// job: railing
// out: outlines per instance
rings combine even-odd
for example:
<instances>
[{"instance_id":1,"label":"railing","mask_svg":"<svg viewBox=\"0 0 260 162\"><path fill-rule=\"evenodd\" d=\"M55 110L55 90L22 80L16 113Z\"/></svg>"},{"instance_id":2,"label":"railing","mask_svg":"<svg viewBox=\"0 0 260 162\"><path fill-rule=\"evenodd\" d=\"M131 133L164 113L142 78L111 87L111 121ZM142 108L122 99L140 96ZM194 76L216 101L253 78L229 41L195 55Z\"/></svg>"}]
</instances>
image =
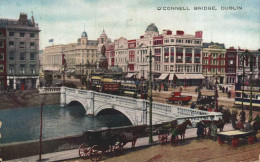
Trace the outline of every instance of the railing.
<instances>
[{"instance_id":1,"label":"railing","mask_svg":"<svg viewBox=\"0 0 260 162\"><path fill-rule=\"evenodd\" d=\"M44 88L40 88L39 91L40 94L49 94L60 93L60 89L62 88L58 87L42 87Z\"/></svg>"}]
</instances>

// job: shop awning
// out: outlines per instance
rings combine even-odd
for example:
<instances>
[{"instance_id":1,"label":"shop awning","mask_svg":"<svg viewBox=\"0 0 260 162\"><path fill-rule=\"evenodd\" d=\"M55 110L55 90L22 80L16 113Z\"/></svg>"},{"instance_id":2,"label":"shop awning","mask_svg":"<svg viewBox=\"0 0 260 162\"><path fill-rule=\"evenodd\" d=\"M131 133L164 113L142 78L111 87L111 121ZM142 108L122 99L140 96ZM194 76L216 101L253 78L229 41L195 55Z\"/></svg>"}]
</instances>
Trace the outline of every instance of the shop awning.
<instances>
[{"instance_id":1,"label":"shop awning","mask_svg":"<svg viewBox=\"0 0 260 162\"><path fill-rule=\"evenodd\" d=\"M174 74L170 74L169 79L169 80L173 80Z\"/></svg>"},{"instance_id":2,"label":"shop awning","mask_svg":"<svg viewBox=\"0 0 260 162\"><path fill-rule=\"evenodd\" d=\"M126 77L126 78L130 78L135 74L133 73L128 73Z\"/></svg>"},{"instance_id":3,"label":"shop awning","mask_svg":"<svg viewBox=\"0 0 260 162\"><path fill-rule=\"evenodd\" d=\"M161 74L161 76L157 79L161 80L163 80L170 74Z\"/></svg>"},{"instance_id":4,"label":"shop awning","mask_svg":"<svg viewBox=\"0 0 260 162\"><path fill-rule=\"evenodd\" d=\"M205 79L205 77L201 74L175 74L178 79Z\"/></svg>"}]
</instances>

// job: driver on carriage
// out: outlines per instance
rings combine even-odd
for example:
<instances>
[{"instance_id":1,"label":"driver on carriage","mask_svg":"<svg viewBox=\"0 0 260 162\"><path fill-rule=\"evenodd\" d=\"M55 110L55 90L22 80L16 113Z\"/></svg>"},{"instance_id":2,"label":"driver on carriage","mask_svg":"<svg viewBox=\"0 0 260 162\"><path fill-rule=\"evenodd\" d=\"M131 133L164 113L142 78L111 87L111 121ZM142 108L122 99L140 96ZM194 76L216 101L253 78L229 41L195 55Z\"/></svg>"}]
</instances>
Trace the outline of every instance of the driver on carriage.
<instances>
[{"instance_id":1,"label":"driver on carriage","mask_svg":"<svg viewBox=\"0 0 260 162\"><path fill-rule=\"evenodd\" d=\"M197 139L198 139L202 138L205 126L204 125L202 122L203 121L201 121L197 123Z\"/></svg>"}]
</instances>

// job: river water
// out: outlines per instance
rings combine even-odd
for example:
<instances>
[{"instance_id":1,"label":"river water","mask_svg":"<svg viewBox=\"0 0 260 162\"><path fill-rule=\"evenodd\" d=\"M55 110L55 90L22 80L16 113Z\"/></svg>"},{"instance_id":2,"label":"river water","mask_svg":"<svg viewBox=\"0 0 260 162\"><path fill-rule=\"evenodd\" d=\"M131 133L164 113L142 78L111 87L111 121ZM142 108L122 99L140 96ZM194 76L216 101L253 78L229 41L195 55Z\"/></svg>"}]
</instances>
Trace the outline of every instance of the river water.
<instances>
[{"instance_id":1,"label":"river water","mask_svg":"<svg viewBox=\"0 0 260 162\"><path fill-rule=\"evenodd\" d=\"M114 127L131 125L130 121L122 114L118 114L102 115L94 117L89 116L85 114L82 107L68 107L64 108L57 105L53 105L49 106L43 106L43 139L49 139L57 137L61 137L75 135L81 135L85 130L102 128L103 127ZM4 109L0 110L0 121L2 121L2 127L0 128L0 132L2 136L0 140L0 144L7 143L18 142L32 140L38 140L40 133L40 107L33 107L29 108L24 108Z\"/></svg>"}]
</instances>

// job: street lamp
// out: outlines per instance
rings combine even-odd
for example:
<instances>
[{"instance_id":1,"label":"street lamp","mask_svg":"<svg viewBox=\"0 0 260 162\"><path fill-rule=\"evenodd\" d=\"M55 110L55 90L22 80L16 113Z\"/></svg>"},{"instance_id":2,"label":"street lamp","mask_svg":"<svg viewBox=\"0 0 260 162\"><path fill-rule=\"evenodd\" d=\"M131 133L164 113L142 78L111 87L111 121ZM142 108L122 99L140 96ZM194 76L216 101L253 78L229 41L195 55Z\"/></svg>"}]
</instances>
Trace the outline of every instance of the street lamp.
<instances>
[{"instance_id":1,"label":"street lamp","mask_svg":"<svg viewBox=\"0 0 260 162\"><path fill-rule=\"evenodd\" d=\"M42 151L42 121L43 111L43 107L46 97L46 93L43 98L43 100L41 104L41 108L40 121L40 135L39 139L40 137L39 141L40 139L39 148L39 161L43 160L41 159Z\"/></svg>"},{"instance_id":2,"label":"street lamp","mask_svg":"<svg viewBox=\"0 0 260 162\"><path fill-rule=\"evenodd\" d=\"M145 56L149 58L149 131L150 129L149 136L149 143L152 144L153 142L153 138L152 123L152 86L151 88L152 80L152 58L156 56L152 56L152 52L150 47L150 49L149 56Z\"/></svg>"},{"instance_id":3,"label":"street lamp","mask_svg":"<svg viewBox=\"0 0 260 162\"><path fill-rule=\"evenodd\" d=\"M244 108L243 104L244 100L244 86L245 70L244 63L247 58L250 57L250 72L251 76L250 74L250 113L252 118L252 73L251 75L252 71L251 70L253 70L253 68L251 68L252 65L253 67L253 62L252 63L251 65L251 61L253 61L253 58L252 60L252 55L248 50L244 50L246 51L244 52L240 55L240 60L242 64L243 76L242 75L243 80L242 82L243 86L242 93L242 111Z\"/></svg>"},{"instance_id":4,"label":"street lamp","mask_svg":"<svg viewBox=\"0 0 260 162\"><path fill-rule=\"evenodd\" d=\"M217 74L217 70L219 69L216 69L216 73L213 77L215 78L215 110L218 111L218 92L217 88L218 80L220 77L221 76Z\"/></svg>"}]
</instances>

